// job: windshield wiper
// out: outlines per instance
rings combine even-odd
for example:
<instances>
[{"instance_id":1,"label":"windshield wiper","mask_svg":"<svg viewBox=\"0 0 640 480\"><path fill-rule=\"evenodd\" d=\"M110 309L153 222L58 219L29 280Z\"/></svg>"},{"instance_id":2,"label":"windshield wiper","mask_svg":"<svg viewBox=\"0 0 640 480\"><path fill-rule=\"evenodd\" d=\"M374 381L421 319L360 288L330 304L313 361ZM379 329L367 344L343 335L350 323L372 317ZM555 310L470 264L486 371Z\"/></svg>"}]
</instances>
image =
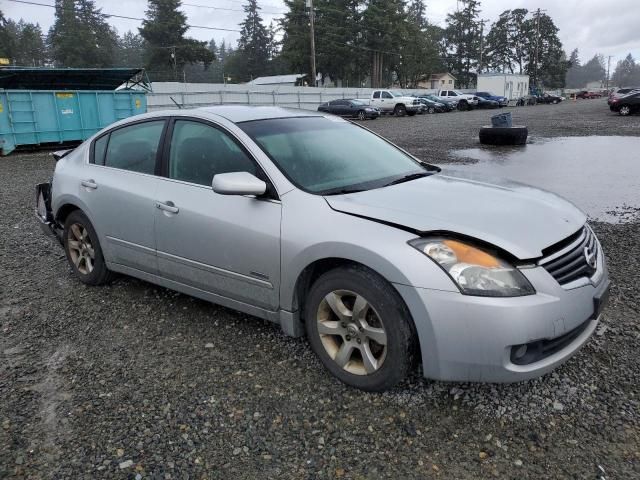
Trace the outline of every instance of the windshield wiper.
<instances>
[{"instance_id":1,"label":"windshield wiper","mask_svg":"<svg viewBox=\"0 0 640 480\"><path fill-rule=\"evenodd\" d=\"M385 186L389 186L398 184L406 182L425 177L432 175L435 172L421 172L417 173L414 173L406 175L400 178L396 179L391 182L386 184Z\"/></svg>"},{"instance_id":2,"label":"windshield wiper","mask_svg":"<svg viewBox=\"0 0 640 480\"><path fill-rule=\"evenodd\" d=\"M322 195L328 196L331 195L337 195L355 193L361 192L365 190L366 189L360 188L339 188L341 189L334 190L334 189L323 192Z\"/></svg>"}]
</instances>

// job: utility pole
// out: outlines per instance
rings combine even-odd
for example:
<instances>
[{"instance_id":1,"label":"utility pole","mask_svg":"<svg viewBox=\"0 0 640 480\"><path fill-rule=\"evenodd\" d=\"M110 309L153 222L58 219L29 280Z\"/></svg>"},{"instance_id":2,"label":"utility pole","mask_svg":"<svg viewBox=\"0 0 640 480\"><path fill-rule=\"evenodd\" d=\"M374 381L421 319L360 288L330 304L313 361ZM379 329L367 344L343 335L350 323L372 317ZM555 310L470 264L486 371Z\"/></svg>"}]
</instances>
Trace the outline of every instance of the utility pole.
<instances>
[{"instance_id":1,"label":"utility pole","mask_svg":"<svg viewBox=\"0 0 640 480\"><path fill-rule=\"evenodd\" d=\"M606 89L609 90L610 74L610 66L612 55L609 55L608 58L607 70L606 79Z\"/></svg>"},{"instance_id":2,"label":"utility pole","mask_svg":"<svg viewBox=\"0 0 640 480\"><path fill-rule=\"evenodd\" d=\"M176 47L174 46L172 46L168 48L171 48L171 57L173 61L174 79L174 81L177 81L177 66L176 51Z\"/></svg>"},{"instance_id":3,"label":"utility pole","mask_svg":"<svg viewBox=\"0 0 640 480\"><path fill-rule=\"evenodd\" d=\"M541 10L539 7L535 13L536 19L536 28L535 51L535 58L534 71L535 85L537 90L539 85L538 74L539 49L540 25L540 17L541 13L547 10Z\"/></svg>"},{"instance_id":4,"label":"utility pole","mask_svg":"<svg viewBox=\"0 0 640 480\"><path fill-rule=\"evenodd\" d=\"M489 21L485 19L478 22L480 25L480 41L479 62L477 72L478 73L482 73L483 61L484 39L484 35L483 32L484 28L484 24Z\"/></svg>"},{"instance_id":5,"label":"utility pole","mask_svg":"<svg viewBox=\"0 0 640 480\"><path fill-rule=\"evenodd\" d=\"M313 4L313 0L307 0L307 6L309 7L310 23L310 36L311 58L311 74L313 86L317 86L316 79L316 63L315 46L314 17L315 17Z\"/></svg>"}]
</instances>

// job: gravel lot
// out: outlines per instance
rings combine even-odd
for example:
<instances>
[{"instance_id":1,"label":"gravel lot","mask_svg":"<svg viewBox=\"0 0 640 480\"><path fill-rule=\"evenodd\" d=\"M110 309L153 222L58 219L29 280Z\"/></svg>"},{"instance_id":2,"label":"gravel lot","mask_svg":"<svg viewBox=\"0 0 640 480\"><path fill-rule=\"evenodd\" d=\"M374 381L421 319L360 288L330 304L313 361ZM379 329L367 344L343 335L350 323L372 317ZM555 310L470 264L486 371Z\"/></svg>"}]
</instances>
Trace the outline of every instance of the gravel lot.
<instances>
[{"instance_id":1,"label":"gravel lot","mask_svg":"<svg viewBox=\"0 0 640 480\"><path fill-rule=\"evenodd\" d=\"M424 479L531 478L625 479L640 478L640 364L638 357L640 298L640 223L594 224L607 254L614 286L606 319L588 345L566 365L541 379L513 385L485 385L432 382L416 377L387 394L367 394L342 386L323 370L303 339L289 339L274 325L124 276L107 287L87 288L72 277L61 249L42 235L32 215L33 185L50 177L54 164L46 152L0 157L0 467L0 478L202 478L225 479L282 478ZM494 112L476 111L407 118L385 118L365 124L433 163L451 161L449 150L476 146L477 130ZM511 109L517 122L528 124L532 136L639 135L640 117L623 118L609 113L603 101L591 101Z\"/></svg>"}]
</instances>

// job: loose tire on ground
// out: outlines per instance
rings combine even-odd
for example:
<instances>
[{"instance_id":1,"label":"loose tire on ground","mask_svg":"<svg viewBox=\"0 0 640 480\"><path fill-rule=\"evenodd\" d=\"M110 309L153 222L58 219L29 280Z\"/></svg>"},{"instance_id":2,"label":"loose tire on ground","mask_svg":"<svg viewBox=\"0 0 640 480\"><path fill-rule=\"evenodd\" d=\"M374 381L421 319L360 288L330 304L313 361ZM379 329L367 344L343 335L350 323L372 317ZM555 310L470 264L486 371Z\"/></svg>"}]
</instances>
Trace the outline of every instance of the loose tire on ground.
<instances>
[{"instance_id":1,"label":"loose tire on ground","mask_svg":"<svg viewBox=\"0 0 640 480\"><path fill-rule=\"evenodd\" d=\"M389 283L377 274L365 267L353 265L334 269L320 276L312 286L306 299L304 314L306 331L311 347L325 367L337 378L348 385L367 391L382 391L392 387L404 379L414 365L417 355L417 337L411 317L402 299ZM370 359L376 358L376 362L365 362L363 355ZM365 322L359 323L364 318Z\"/></svg>"},{"instance_id":2,"label":"loose tire on ground","mask_svg":"<svg viewBox=\"0 0 640 480\"><path fill-rule=\"evenodd\" d=\"M113 278L113 273L107 269L97 235L91 223L85 214L78 209L69 214L65 221L63 236L63 244L66 256L74 274L81 282L90 285L100 285L108 282Z\"/></svg>"},{"instance_id":3,"label":"loose tire on ground","mask_svg":"<svg viewBox=\"0 0 640 480\"><path fill-rule=\"evenodd\" d=\"M479 135L480 143L488 145L525 145L528 135L528 130L526 126L514 126L509 128L485 126L480 129Z\"/></svg>"}]
</instances>

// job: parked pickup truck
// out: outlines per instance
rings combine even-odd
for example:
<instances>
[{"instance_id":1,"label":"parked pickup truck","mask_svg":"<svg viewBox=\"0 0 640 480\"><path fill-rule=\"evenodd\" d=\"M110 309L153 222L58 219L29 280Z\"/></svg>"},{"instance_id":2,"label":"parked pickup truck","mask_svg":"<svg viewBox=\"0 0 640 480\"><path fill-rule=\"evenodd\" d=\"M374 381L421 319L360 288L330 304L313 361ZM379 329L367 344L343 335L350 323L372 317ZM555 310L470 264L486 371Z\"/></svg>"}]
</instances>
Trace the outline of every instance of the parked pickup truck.
<instances>
[{"instance_id":1,"label":"parked pickup truck","mask_svg":"<svg viewBox=\"0 0 640 480\"><path fill-rule=\"evenodd\" d=\"M412 116L419 112L421 108L419 100L417 98L405 95L400 92L389 90L376 90L372 92L370 100L369 99L370 106L377 108L383 113L390 114L392 113L397 116L402 116L407 115Z\"/></svg>"},{"instance_id":2,"label":"parked pickup truck","mask_svg":"<svg viewBox=\"0 0 640 480\"><path fill-rule=\"evenodd\" d=\"M478 106L478 99L475 95L471 94L465 94L457 90L440 90L437 95L446 99L452 99L458 101L458 110L469 110Z\"/></svg>"}]
</instances>

